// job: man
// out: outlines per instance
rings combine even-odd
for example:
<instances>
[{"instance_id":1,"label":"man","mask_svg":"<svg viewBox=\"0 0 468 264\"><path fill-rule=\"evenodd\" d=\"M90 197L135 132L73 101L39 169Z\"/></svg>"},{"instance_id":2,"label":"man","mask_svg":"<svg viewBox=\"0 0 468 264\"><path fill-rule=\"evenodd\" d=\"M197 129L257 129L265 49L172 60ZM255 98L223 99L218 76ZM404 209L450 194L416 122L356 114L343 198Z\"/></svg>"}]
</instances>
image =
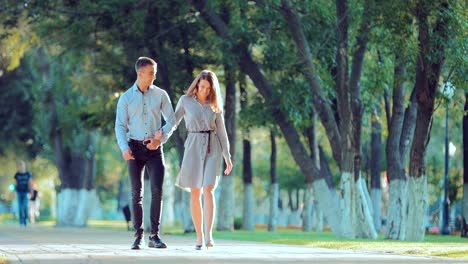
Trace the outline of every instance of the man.
<instances>
[{"instance_id":1,"label":"man","mask_svg":"<svg viewBox=\"0 0 468 264\"><path fill-rule=\"evenodd\" d=\"M18 167L18 172L15 174L14 178L16 182L16 190L18 203L19 219L20 226L26 227L27 223L28 211L28 194L30 190L30 186L32 178L31 172L26 171L25 161L19 161L17 165Z\"/></svg>"},{"instance_id":2,"label":"man","mask_svg":"<svg viewBox=\"0 0 468 264\"><path fill-rule=\"evenodd\" d=\"M135 65L137 79L133 86L128 89L118 100L115 127L116 138L124 159L128 162L128 169L131 182L132 194L133 224L135 231L135 240L130 249L140 249L144 242L143 237L143 213L142 206L143 190L142 186L143 178L143 168L148 171L151 187L151 207L150 211L151 229L148 246L155 248L167 248L166 244L161 239L159 234L162 205L162 189L165 169L162 144L166 142L175 127L175 115L168 94L163 90L152 84L156 78L157 64L153 59L146 57L139 57ZM167 123L161 129L161 113Z\"/></svg>"}]
</instances>

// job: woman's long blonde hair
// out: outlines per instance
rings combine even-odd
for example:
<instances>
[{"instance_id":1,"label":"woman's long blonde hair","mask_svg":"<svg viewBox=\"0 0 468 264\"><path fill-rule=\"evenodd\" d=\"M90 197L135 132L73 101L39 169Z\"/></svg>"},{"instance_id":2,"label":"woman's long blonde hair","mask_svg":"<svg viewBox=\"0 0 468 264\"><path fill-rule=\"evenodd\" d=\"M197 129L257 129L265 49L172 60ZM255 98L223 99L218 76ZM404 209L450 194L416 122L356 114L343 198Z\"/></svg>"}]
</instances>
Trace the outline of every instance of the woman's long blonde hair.
<instances>
[{"instance_id":1,"label":"woman's long blonde hair","mask_svg":"<svg viewBox=\"0 0 468 264\"><path fill-rule=\"evenodd\" d=\"M191 96L197 95L198 89L198 85L201 80L207 80L210 84L211 88L208 100L211 107L214 112L219 113L223 111L223 103L220 90L219 83L217 77L215 73L209 70L203 70L194 80L186 91L186 95Z\"/></svg>"}]
</instances>

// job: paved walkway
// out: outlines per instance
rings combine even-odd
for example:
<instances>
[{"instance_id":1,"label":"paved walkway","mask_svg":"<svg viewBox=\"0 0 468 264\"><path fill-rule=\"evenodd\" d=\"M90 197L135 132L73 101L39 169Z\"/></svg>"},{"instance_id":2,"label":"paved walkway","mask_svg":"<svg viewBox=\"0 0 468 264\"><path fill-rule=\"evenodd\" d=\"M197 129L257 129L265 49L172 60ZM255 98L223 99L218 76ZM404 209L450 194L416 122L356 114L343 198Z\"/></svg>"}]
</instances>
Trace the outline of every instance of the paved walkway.
<instances>
[{"instance_id":1,"label":"paved walkway","mask_svg":"<svg viewBox=\"0 0 468 264\"><path fill-rule=\"evenodd\" d=\"M257 264L264 263L358 263L362 264L371 263L468 263L468 260L463 260L429 257L406 256L371 252L363 252L314 248L299 246L294 246L222 240L216 240L216 247L195 252L193 239L179 236L164 235L163 239L168 245L167 249L144 248L138 251L128 249L132 241L132 236L131 232L98 229L56 228L37 226L25 228L20 228L15 225L0 225L0 264L3 256L10 263L45 263L49 264L76 263L149 263L197 264L224 263L240 263L244 264L253 263Z\"/></svg>"}]
</instances>

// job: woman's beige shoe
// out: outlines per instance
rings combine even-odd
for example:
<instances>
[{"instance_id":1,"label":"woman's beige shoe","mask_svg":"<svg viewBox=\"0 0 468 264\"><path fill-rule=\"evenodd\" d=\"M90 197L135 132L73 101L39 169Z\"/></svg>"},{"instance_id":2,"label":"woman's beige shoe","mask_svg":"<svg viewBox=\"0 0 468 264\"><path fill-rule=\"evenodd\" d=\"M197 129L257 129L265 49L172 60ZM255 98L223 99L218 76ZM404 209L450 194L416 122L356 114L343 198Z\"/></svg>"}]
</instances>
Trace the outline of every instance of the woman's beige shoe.
<instances>
[{"instance_id":1,"label":"woman's beige shoe","mask_svg":"<svg viewBox=\"0 0 468 264\"><path fill-rule=\"evenodd\" d=\"M205 240L205 245L208 250L209 247L213 247L214 245L214 241L212 240L207 240L206 242Z\"/></svg>"}]
</instances>

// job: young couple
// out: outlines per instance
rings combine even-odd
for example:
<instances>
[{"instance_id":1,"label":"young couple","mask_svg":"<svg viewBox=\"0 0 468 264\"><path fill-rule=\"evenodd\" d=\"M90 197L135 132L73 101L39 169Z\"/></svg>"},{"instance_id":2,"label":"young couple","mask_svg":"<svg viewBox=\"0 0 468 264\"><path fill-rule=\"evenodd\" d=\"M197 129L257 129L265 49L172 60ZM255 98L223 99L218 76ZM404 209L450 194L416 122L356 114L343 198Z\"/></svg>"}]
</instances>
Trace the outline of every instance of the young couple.
<instances>
[{"instance_id":1,"label":"young couple","mask_svg":"<svg viewBox=\"0 0 468 264\"><path fill-rule=\"evenodd\" d=\"M228 175L232 169L232 164L229 151L229 145L223 117L223 105L218 81L216 76L212 71L204 70L198 75L180 99L174 113L168 94L160 88L153 85L157 71L157 64L153 59L146 57L139 57L135 65L137 79L133 86L120 96L117 106L115 129L118 144L122 152L123 158L127 161L132 190L133 225L135 230L135 240L130 249L140 249L144 243L143 234L143 219L142 206L143 190L142 186L143 176L143 170L145 166L149 175L151 187L151 207L150 211L151 229L148 246L155 248L167 248L166 244L161 239L159 234L162 205L162 191L165 167L164 167L163 146L183 117L188 132L182 164L176 185L180 187L191 191L191 213L197 236L196 250L201 250L204 241L206 247L214 246L212 231L215 205L213 192L219 179L219 172L223 156L226 166L224 173ZM161 114L167 123L161 128ZM204 200L202 210L201 199L202 193ZM206 229L203 233L203 221Z\"/></svg>"}]
</instances>

